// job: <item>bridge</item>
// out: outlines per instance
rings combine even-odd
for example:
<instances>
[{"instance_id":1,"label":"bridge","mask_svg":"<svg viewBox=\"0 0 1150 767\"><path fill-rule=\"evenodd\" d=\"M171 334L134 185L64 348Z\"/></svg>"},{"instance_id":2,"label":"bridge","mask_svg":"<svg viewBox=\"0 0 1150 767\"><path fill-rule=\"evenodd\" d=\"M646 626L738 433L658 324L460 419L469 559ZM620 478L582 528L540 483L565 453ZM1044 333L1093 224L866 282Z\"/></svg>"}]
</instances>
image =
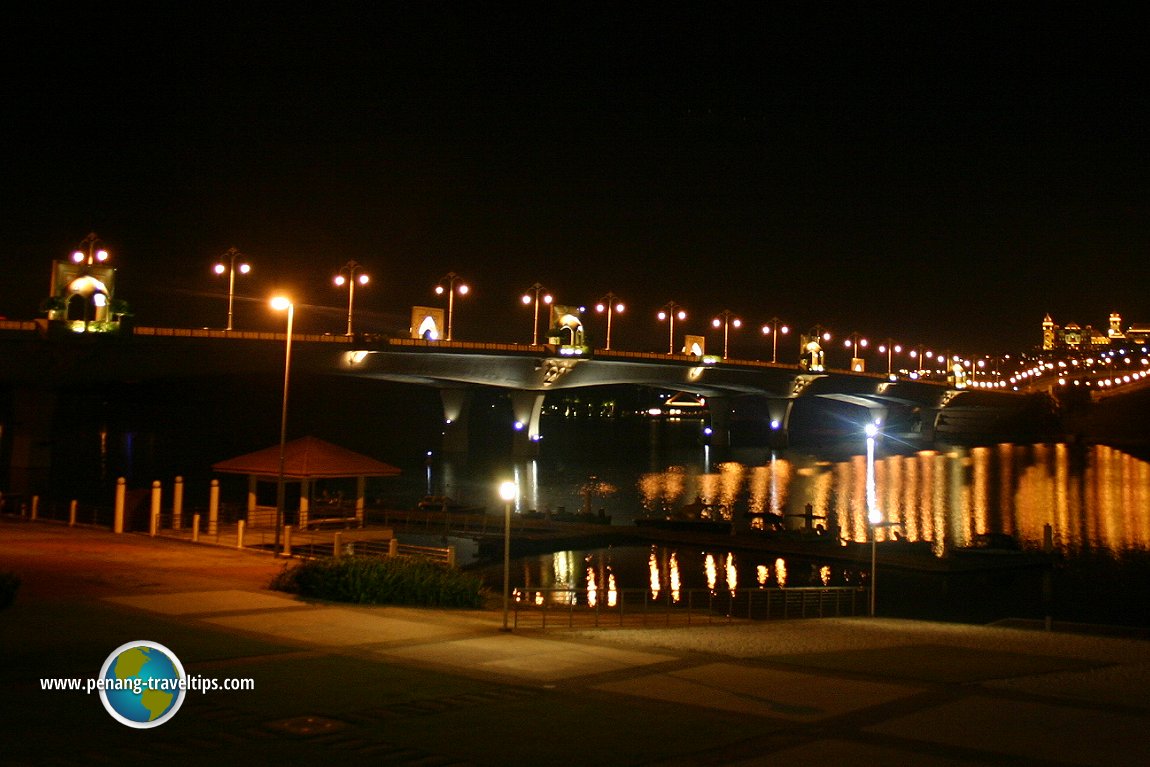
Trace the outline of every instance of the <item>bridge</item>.
<instances>
[{"instance_id":1,"label":"bridge","mask_svg":"<svg viewBox=\"0 0 1150 767\"><path fill-rule=\"evenodd\" d=\"M1023 409L1031 398L1016 392L960 389L943 382L840 370L810 371L803 366L680 354L662 354L599 349L576 354L574 349L540 344L492 344L399 338L293 334L290 347L285 333L142 327L117 335L50 334L46 323L0 321L0 383L10 390L11 403L0 425L15 477L50 465L50 434L58 389L78 383L265 373L284 370L285 348L292 348L291 374L350 376L437 388L443 407L443 447L447 452L468 450L468 411L475 392L484 388L508 391L515 421L508 424L516 456L534 456L540 444L542 403L549 392L612 385L643 386L690 393L706 398L712 445L729 445L732 422L754 421L763 426L771 445L786 446L797 404L832 403L851 412L860 432L866 422L886 425L886 433L928 444L936 437L969 434L996 428Z\"/></svg>"}]
</instances>

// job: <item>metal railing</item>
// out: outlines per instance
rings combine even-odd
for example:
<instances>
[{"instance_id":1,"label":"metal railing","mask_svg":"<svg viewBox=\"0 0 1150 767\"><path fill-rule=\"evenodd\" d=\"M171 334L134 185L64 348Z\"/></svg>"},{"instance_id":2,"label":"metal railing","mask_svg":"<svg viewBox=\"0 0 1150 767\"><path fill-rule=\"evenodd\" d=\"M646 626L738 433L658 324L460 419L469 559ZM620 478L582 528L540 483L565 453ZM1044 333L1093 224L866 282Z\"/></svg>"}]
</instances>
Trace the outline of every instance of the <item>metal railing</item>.
<instances>
[{"instance_id":1,"label":"metal railing","mask_svg":"<svg viewBox=\"0 0 1150 767\"><path fill-rule=\"evenodd\" d=\"M795 588L763 588L728 591L715 591L708 589L662 590L656 596L648 589L597 590L593 598L587 589L547 588L518 588L513 600L514 625L518 628L660 627L706 625L739 621L853 616L867 614L867 589L859 587L799 587Z\"/></svg>"}]
</instances>

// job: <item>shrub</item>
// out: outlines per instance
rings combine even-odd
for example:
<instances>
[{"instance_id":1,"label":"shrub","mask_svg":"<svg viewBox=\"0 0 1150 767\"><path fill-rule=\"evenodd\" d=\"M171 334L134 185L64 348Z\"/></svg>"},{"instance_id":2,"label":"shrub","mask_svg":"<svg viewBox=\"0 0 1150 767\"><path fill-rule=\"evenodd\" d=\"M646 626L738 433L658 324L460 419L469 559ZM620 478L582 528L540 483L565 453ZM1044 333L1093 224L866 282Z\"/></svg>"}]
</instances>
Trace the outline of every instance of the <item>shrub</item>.
<instances>
[{"instance_id":1,"label":"shrub","mask_svg":"<svg viewBox=\"0 0 1150 767\"><path fill-rule=\"evenodd\" d=\"M3 609L11 605L15 599L16 593L21 582L15 573L5 571L0 573L0 609Z\"/></svg>"},{"instance_id":2,"label":"shrub","mask_svg":"<svg viewBox=\"0 0 1150 767\"><path fill-rule=\"evenodd\" d=\"M474 608L482 606L485 597L481 580L477 577L418 558L345 557L337 560L305 560L286 566L270 583L272 589L328 600L361 604L383 604Z\"/></svg>"}]
</instances>

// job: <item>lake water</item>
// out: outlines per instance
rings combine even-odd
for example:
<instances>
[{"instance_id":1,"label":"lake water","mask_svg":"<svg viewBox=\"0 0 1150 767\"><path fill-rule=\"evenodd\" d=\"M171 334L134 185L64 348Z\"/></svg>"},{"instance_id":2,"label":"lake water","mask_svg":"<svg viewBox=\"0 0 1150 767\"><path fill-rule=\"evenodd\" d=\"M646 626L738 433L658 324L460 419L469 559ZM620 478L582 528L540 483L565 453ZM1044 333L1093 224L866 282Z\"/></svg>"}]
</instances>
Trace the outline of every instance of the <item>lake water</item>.
<instances>
[{"instance_id":1,"label":"lake water","mask_svg":"<svg viewBox=\"0 0 1150 767\"><path fill-rule=\"evenodd\" d=\"M1041 551L1048 526L1054 551L1051 570L1022 569L947 575L896 568L884 576L879 600L886 614L980 621L1051 614L1063 620L1150 626L1145 606L1150 589L1150 463L1133 454L1102 445L1004 444L915 450L890 442L879 445L874 462L875 501L889 527L876 531L880 543L896 535L943 558L990 532L1013 537L1023 549ZM512 477L521 488L514 512L603 509L615 525L629 525L639 516L671 512L698 500L738 526L761 525L748 512L782 514L787 526L796 530L837 518L844 542L869 542L865 444L811 453L760 449L719 451L696 442L697 424L650 423L640 426L555 422L544 427L549 443L538 459L514 461L480 453L461 459L433 459L389 491L407 499L417 493L444 494L494 510L503 507L495 494L499 480ZM684 588L735 589L777 586L846 585L866 583L867 569L812 557L779 556L724 547L707 550L692 546L625 547L562 551L516 560L512 582L519 589L570 588L582 593L605 589L667 588L672 581ZM480 567L494 587L501 569ZM804 515L809 504L814 517L809 523Z\"/></svg>"}]
</instances>

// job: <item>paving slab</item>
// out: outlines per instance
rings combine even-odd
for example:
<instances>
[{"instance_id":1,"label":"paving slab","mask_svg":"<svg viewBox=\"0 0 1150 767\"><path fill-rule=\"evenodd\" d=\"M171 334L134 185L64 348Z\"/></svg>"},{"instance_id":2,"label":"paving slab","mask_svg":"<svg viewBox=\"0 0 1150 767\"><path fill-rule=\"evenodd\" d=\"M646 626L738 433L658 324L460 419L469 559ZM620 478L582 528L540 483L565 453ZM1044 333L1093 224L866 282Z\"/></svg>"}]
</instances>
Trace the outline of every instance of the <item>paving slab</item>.
<instances>
[{"instance_id":1,"label":"paving slab","mask_svg":"<svg viewBox=\"0 0 1150 767\"><path fill-rule=\"evenodd\" d=\"M365 611L342 608L313 606L307 609L289 611L284 610L251 614L213 616L202 619L207 623L231 629L323 646L338 647L418 640L430 641L435 638L452 635L458 630L449 625L438 625L371 614Z\"/></svg>"},{"instance_id":2,"label":"paving slab","mask_svg":"<svg viewBox=\"0 0 1150 767\"><path fill-rule=\"evenodd\" d=\"M282 595L239 590L214 590L208 591L185 592L107 597L108 601L144 610L172 615L185 615L201 613L248 612L259 610L300 608L306 605L295 599Z\"/></svg>"}]
</instances>

